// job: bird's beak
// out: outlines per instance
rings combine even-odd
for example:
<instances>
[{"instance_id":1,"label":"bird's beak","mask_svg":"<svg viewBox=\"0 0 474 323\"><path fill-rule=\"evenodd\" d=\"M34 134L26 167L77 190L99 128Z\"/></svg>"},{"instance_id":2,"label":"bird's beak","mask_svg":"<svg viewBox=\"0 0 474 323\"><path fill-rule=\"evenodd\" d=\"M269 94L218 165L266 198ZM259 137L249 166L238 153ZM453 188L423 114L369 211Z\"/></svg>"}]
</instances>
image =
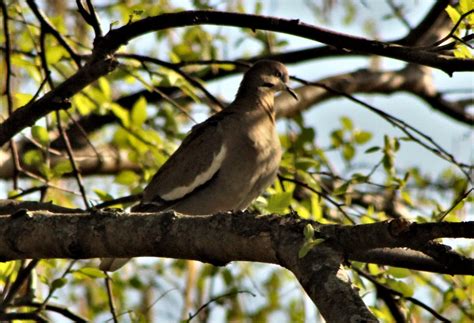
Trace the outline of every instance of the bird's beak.
<instances>
[{"instance_id":1,"label":"bird's beak","mask_svg":"<svg viewBox=\"0 0 474 323\"><path fill-rule=\"evenodd\" d=\"M285 89L294 99L298 101L299 99L295 91L293 90L285 84Z\"/></svg>"}]
</instances>

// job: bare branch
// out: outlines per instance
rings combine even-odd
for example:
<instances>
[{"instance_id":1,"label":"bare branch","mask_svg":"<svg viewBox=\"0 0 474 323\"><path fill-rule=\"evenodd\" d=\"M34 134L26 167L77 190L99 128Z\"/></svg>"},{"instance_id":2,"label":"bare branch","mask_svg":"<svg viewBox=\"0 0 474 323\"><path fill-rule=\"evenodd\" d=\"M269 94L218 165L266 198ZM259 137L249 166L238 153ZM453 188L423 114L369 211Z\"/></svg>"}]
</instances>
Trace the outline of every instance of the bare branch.
<instances>
[{"instance_id":1,"label":"bare branch","mask_svg":"<svg viewBox=\"0 0 474 323\"><path fill-rule=\"evenodd\" d=\"M340 49L352 50L398 59L440 69L451 75L455 71L472 71L474 67L474 60L459 59L447 56L443 56L420 50L415 50L409 47L365 39L360 37L351 36L339 33L294 20L245 14L214 11L197 11L185 11L177 13L168 13L134 22L111 31L105 36L101 47L111 53L132 39L148 32L170 28L205 24L231 26L272 31L289 34L324 43Z\"/></svg>"}]
</instances>

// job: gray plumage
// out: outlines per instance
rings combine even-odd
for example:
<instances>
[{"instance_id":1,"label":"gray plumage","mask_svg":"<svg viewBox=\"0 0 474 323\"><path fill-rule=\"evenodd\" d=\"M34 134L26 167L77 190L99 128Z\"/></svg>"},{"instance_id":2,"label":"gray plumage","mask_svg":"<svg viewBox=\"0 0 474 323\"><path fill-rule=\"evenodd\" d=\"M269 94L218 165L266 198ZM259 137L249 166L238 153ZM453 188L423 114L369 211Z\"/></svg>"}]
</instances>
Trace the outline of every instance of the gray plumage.
<instances>
[{"instance_id":1,"label":"gray plumage","mask_svg":"<svg viewBox=\"0 0 474 323\"><path fill-rule=\"evenodd\" d=\"M154 212L170 210L189 215L202 215L228 211L244 210L274 181L277 174L282 153L275 125L274 96L277 91L286 90L297 99L296 94L285 85L289 79L286 67L277 61L262 60L253 65L245 74L234 101L227 107L202 123L195 126L176 151L156 173L144 191L141 203L132 208L132 212ZM102 260L101 269L108 270L116 270L128 259L110 258Z\"/></svg>"}]
</instances>

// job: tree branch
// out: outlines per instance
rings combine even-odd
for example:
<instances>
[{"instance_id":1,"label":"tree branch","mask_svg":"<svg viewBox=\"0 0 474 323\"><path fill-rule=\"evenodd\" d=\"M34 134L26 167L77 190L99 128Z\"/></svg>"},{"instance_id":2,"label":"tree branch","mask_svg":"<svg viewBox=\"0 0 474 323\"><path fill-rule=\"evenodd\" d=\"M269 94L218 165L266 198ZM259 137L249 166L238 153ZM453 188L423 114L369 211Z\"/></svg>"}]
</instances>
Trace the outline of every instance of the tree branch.
<instances>
[{"instance_id":1,"label":"tree branch","mask_svg":"<svg viewBox=\"0 0 474 323\"><path fill-rule=\"evenodd\" d=\"M247 14L234 13L215 11L203 11L197 10L174 13L168 13L153 17L146 18L126 25L111 31L105 36L101 46L108 52L113 52L134 38L146 33L171 28L205 24L231 26L280 32L297 36L327 44L340 49L353 50L397 59L412 63L424 65L443 70L450 75L457 71L474 71L474 61L435 54L427 51L413 49L409 47L352 36L332 31L301 22L297 19L293 20Z\"/></svg>"}]
</instances>

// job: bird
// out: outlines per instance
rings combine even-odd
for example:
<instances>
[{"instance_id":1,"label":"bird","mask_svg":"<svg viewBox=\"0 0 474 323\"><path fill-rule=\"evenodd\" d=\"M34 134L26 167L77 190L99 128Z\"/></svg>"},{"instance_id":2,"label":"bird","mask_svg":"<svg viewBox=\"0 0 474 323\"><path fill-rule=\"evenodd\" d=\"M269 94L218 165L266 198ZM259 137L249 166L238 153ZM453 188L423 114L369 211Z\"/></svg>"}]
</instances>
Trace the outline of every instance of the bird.
<instances>
[{"instance_id":1,"label":"bird","mask_svg":"<svg viewBox=\"0 0 474 323\"><path fill-rule=\"evenodd\" d=\"M278 172L282 151L276 127L274 104L275 94L284 90L298 100L296 93L288 86L289 76L286 66L278 61L268 60L260 60L250 67L244 75L233 102L203 122L194 126L178 148L158 170L144 190L140 203L132 208L131 212L156 212L172 210L187 215L208 215L223 212L244 210L274 182ZM115 271L127 262L128 258L103 258L100 267L104 271Z\"/></svg>"}]
</instances>

